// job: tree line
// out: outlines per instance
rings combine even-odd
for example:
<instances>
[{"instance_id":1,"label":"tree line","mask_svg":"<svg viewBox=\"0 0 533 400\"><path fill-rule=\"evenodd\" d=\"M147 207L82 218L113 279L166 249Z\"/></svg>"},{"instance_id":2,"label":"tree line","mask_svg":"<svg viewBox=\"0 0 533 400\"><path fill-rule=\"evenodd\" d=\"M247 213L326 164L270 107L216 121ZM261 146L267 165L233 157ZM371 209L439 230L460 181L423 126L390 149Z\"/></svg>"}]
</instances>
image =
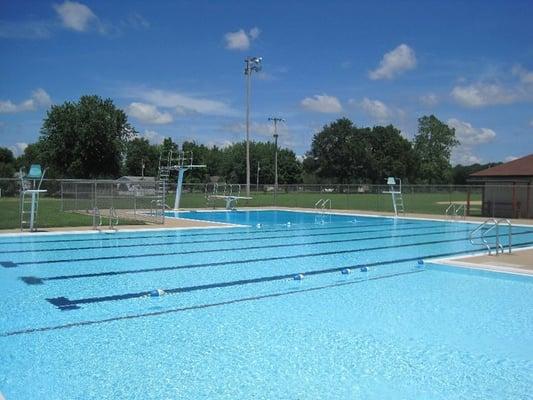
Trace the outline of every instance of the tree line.
<instances>
[{"instance_id":1,"label":"tree line","mask_svg":"<svg viewBox=\"0 0 533 400\"><path fill-rule=\"evenodd\" d=\"M453 147L459 144L454 130L432 115L420 117L417 135L410 142L394 125L367 127L358 127L347 118L341 118L327 125L313 137L310 149L300 161L292 150L285 148L278 149L278 177L280 184L309 183L383 183L388 176L402 177L403 182L437 184L465 184L467 174L486 167L481 165L451 167L450 158ZM157 176L159 165L171 149L175 154L180 148L171 138L167 138L160 144L153 144L139 135L135 128L130 124L124 111L116 107L111 99L103 99L98 96L83 96L77 101L52 106L43 121L38 141L29 145L17 159L8 148L0 148L0 177L13 177L16 170L37 163L47 167L49 178L77 178L82 179L115 178L125 175L140 176ZM208 146L187 140L180 146L183 151L192 153L195 164L205 164L207 168L191 170L186 176L186 182L207 182L215 176L220 182L245 183L245 142L234 143L226 147ZM253 184L258 176L259 183L274 183L274 142L250 142L250 155Z\"/></svg>"}]
</instances>

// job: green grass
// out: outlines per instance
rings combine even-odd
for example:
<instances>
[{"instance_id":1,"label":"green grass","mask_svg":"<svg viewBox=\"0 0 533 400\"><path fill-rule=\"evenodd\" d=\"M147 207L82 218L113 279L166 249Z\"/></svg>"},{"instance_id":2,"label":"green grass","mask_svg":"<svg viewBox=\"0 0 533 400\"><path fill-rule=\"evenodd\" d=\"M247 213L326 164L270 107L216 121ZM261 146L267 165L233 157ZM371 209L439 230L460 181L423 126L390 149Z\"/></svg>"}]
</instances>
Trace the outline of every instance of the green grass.
<instances>
[{"instance_id":1,"label":"green grass","mask_svg":"<svg viewBox=\"0 0 533 400\"><path fill-rule=\"evenodd\" d=\"M315 203L320 199L327 198L331 200L332 208L354 210L386 212L392 212L392 201L389 194L350 194L328 193L278 193L276 197L271 193L251 193L252 200L240 200L237 206L242 207L252 206L256 207L265 206L291 207L314 208ZM466 202L466 193L461 192L441 193L423 193L403 194L406 213L423 213L444 215L447 205L451 202ZM203 193L183 193L180 206L184 208L205 208L207 203ZM470 210L472 215L480 215L480 206L472 205ZM225 203L221 200L216 200L216 208L223 208ZM471 201L480 201L480 195L471 195ZM173 204L174 196L169 196L167 204Z\"/></svg>"},{"instance_id":2,"label":"green grass","mask_svg":"<svg viewBox=\"0 0 533 400\"><path fill-rule=\"evenodd\" d=\"M387 212L393 211L390 195L382 194L368 194L310 193L306 192L292 193L279 193L275 197L273 193L252 192L253 200L240 200L237 207L266 206L314 208L314 204L321 198L331 198L332 208L353 210ZM92 226L92 217L74 212L60 212L61 203L60 199L43 197L39 203L39 212L37 223L38 228L84 226ZM466 193L460 192L440 193L415 193L403 194L406 213L421 213L443 215L449 202L466 201ZM15 229L20 227L18 198L0 198L0 229ZM204 193L182 193L181 208L206 208L206 201ZM123 201L117 200L115 205L116 209L125 208L132 208L131 201ZM119 224L145 224L141 221L126 220L121 219ZM480 209L479 205L472 205L471 210L471 215L480 215ZM174 206L174 195L168 195L167 204ZM224 208L225 204L222 200L217 200L216 204L217 208ZM480 201L480 195L476 194L471 197L471 201ZM91 208L86 204L78 204L79 208L85 207ZM103 225L108 224L107 218L103 218ZM446 204L437 204L442 201ZM144 207L138 204L139 209ZM143 206L149 208L149 205Z\"/></svg>"},{"instance_id":3,"label":"green grass","mask_svg":"<svg viewBox=\"0 0 533 400\"><path fill-rule=\"evenodd\" d=\"M61 203L59 199L42 197L39 201L39 208L37 220L37 228L61 227L92 226L93 220L91 216L72 212L64 212L60 211ZM19 198L0 198L0 229L15 229L20 228ZM120 219L120 224L144 224L140 221L125 220ZM102 225L105 226L109 224L108 218L103 217Z\"/></svg>"}]
</instances>

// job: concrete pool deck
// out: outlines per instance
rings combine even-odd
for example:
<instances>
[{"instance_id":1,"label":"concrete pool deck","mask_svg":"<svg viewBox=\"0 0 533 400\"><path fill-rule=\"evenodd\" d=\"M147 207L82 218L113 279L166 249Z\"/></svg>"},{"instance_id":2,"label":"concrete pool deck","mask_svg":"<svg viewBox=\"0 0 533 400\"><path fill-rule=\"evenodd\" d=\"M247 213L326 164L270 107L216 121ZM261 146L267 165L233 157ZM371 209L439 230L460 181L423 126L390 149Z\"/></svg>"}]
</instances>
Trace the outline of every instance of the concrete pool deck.
<instances>
[{"instance_id":1,"label":"concrete pool deck","mask_svg":"<svg viewBox=\"0 0 533 400\"><path fill-rule=\"evenodd\" d=\"M510 254L506 253L497 255L488 255L468 256L436 261L437 264L452 265L450 266L469 268L480 269L533 276L533 248L526 249L516 249Z\"/></svg>"}]
</instances>

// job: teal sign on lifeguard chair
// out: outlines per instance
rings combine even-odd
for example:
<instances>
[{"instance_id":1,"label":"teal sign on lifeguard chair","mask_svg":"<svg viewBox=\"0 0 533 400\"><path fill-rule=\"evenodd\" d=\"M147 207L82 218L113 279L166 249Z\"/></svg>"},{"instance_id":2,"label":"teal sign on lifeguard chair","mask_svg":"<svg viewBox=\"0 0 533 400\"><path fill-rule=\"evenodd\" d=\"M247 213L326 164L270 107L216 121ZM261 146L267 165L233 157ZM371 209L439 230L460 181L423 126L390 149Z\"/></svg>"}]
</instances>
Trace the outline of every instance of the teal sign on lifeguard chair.
<instances>
[{"instance_id":1,"label":"teal sign on lifeguard chair","mask_svg":"<svg viewBox=\"0 0 533 400\"><path fill-rule=\"evenodd\" d=\"M20 169L21 188L20 195L20 223L21 231L26 228L33 232L37 229L35 225L38 209L39 194L48 192L45 190L41 190L41 185L47 169L43 170L39 164L32 164L26 176Z\"/></svg>"}]
</instances>

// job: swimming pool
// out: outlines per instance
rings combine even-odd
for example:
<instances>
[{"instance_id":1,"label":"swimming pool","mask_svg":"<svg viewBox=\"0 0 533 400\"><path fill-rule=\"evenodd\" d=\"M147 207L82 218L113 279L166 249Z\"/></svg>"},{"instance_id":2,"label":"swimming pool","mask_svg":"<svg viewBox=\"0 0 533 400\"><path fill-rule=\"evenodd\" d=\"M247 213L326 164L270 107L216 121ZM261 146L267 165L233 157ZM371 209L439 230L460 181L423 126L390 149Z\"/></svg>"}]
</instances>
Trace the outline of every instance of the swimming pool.
<instances>
[{"instance_id":1,"label":"swimming pool","mask_svg":"<svg viewBox=\"0 0 533 400\"><path fill-rule=\"evenodd\" d=\"M533 380L533 278L444 267L427 263L421 269L418 260L477 251L466 239L475 224L277 211L179 213L182 217L231 223L241 226L207 229L78 234L0 236L0 390L7 399L116 399L233 399L237 398L284 399L391 399L429 398L434 399L506 399L529 398ZM533 245L533 228L514 226L514 246ZM150 297L150 292L158 287L167 291L164 297ZM292 276L302 273L305 279L296 282ZM340 273L348 267L350 274Z\"/></svg>"}]
</instances>

